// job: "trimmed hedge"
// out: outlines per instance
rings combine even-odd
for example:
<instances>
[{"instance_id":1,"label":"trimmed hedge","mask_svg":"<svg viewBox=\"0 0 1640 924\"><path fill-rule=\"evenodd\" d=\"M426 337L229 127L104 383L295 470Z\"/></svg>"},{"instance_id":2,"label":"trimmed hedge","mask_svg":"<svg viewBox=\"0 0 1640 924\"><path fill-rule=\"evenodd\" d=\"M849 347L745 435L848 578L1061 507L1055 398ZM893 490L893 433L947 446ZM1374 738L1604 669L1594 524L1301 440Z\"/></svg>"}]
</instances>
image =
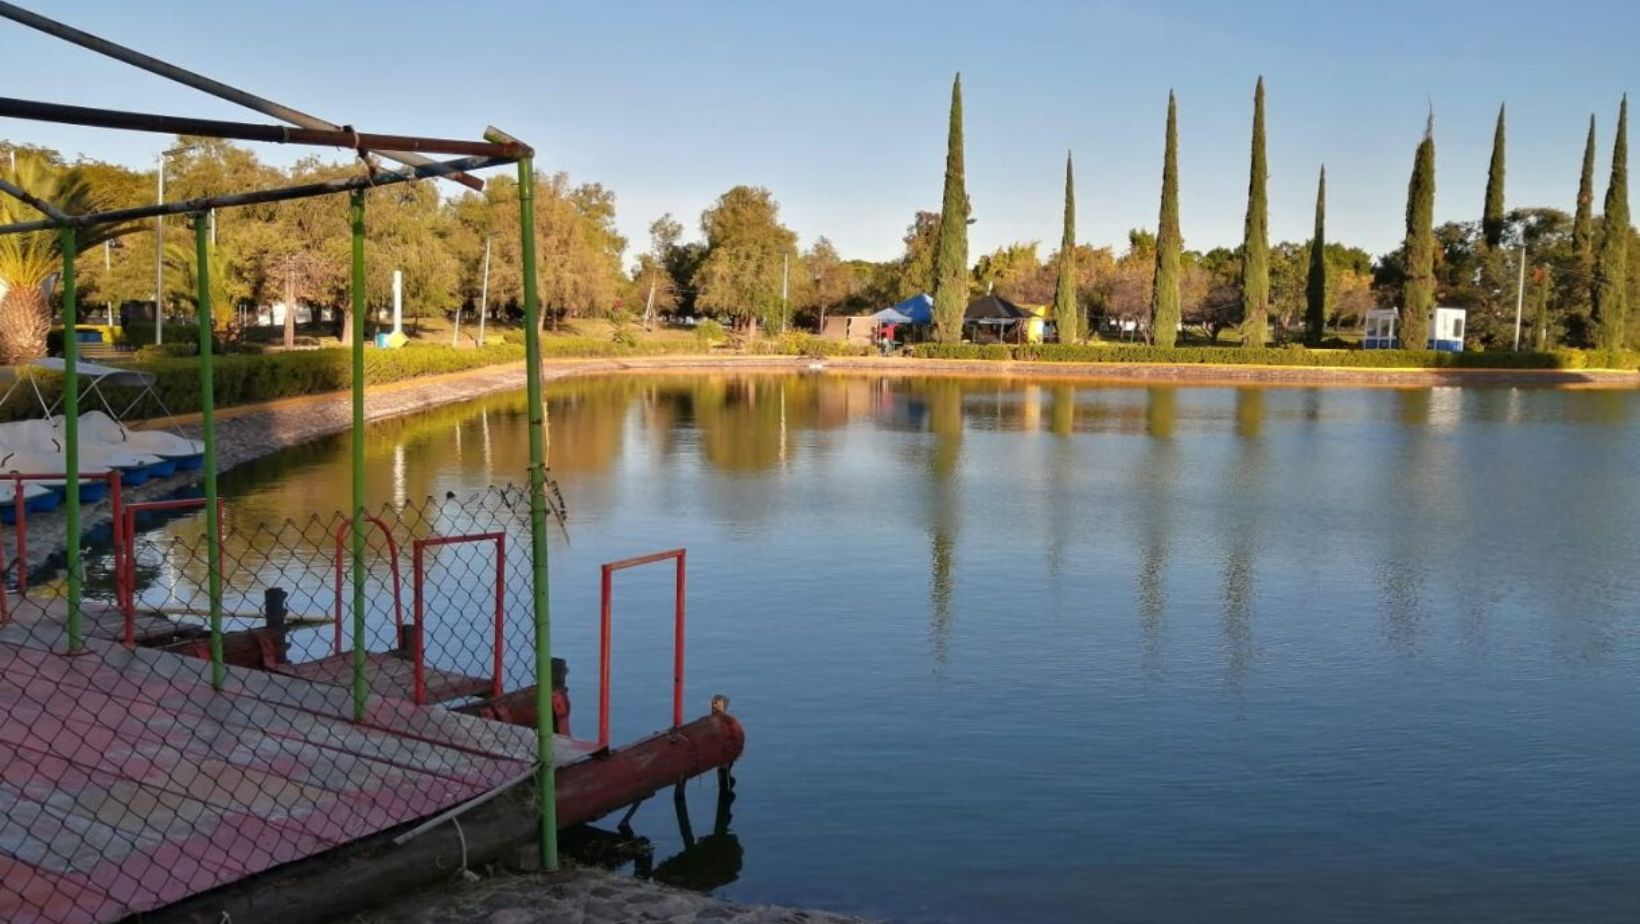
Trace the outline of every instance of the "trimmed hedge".
<instances>
[{"instance_id":1,"label":"trimmed hedge","mask_svg":"<svg viewBox=\"0 0 1640 924\"><path fill-rule=\"evenodd\" d=\"M871 355L873 349L865 345L853 344L800 332L787 332L777 340L755 340L748 345L747 352L756 355L788 355L816 357L863 356Z\"/></svg>"},{"instance_id":2,"label":"trimmed hedge","mask_svg":"<svg viewBox=\"0 0 1640 924\"><path fill-rule=\"evenodd\" d=\"M1640 370L1640 353L1629 351L1558 350L1549 352L1449 352L1405 350L1311 349L1296 346L1280 348L1202 347L1161 348L1146 345L1010 344L927 344L913 345L911 354L920 358L1002 361L1248 365L1357 368L1594 369Z\"/></svg>"}]
</instances>

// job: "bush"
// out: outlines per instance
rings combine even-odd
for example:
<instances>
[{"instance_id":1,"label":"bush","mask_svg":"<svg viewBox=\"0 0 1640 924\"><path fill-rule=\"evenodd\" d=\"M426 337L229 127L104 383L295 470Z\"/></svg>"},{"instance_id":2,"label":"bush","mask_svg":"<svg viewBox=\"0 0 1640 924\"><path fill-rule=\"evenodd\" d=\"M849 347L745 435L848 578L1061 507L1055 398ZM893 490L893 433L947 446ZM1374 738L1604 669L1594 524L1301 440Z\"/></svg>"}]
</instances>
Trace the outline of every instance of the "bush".
<instances>
[{"instance_id":1,"label":"bush","mask_svg":"<svg viewBox=\"0 0 1640 924\"><path fill-rule=\"evenodd\" d=\"M695 329L697 339L709 347L727 341L727 332L720 322L710 319L706 319L699 322Z\"/></svg>"},{"instance_id":2,"label":"bush","mask_svg":"<svg viewBox=\"0 0 1640 924\"><path fill-rule=\"evenodd\" d=\"M1017 345L919 344L911 349L916 357L967 360L1014 360L1047 362L1195 364L1367 368L1581 369L1640 369L1640 353L1628 351L1474 352L1459 353L1409 350L1314 349L1297 346L1258 348L1236 347L1185 347L1169 349L1140 344L1109 345L1089 344L1035 344Z\"/></svg>"},{"instance_id":3,"label":"bush","mask_svg":"<svg viewBox=\"0 0 1640 924\"><path fill-rule=\"evenodd\" d=\"M757 355L785 355L814 357L863 356L871 354L871 348L863 345L854 345L801 332L788 331L775 340L754 341L750 346L750 352Z\"/></svg>"},{"instance_id":4,"label":"bush","mask_svg":"<svg viewBox=\"0 0 1640 924\"><path fill-rule=\"evenodd\" d=\"M153 345L155 340L155 325L147 322L139 322L125 325L116 336L116 344L139 348ZM170 322L165 324L163 342L167 344L178 343L198 344L198 325Z\"/></svg>"}]
</instances>

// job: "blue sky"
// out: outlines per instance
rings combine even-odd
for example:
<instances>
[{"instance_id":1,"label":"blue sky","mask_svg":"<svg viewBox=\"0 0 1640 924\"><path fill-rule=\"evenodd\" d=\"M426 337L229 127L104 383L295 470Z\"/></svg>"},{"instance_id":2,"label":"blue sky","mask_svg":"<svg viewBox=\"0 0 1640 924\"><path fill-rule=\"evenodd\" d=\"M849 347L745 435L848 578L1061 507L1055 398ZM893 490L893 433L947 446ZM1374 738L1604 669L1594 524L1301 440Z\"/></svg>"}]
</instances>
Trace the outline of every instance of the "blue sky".
<instances>
[{"instance_id":1,"label":"blue sky","mask_svg":"<svg viewBox=\"0 0 1640 924\"><path fill-rule=\"evenodd\" d=\"M1166 95L1171 86L1180 97L1182 221L1187 247L1238 243L1245 204L1251 93L1257 75L1267 78L1272 238L1308 237L1317 167L1329 165L1329 237L1382 253L1400 240L1407 175L1428 104L1435 106L1438 148L1437 220L1473 219L1480 210L1493 121L1500 101L1509 103L1509 204L1572 207L1587 117L1599 116L1601 191L1618 100L1636 81L1640 4L1595 0L1549 5L1508 0L999 3L955 2L648 2L534 3L473 0L464 4L77 0L52 4L23 0L51 16L330 119L377 131L474 136L492 122L537 146L540 166L611 186L618 194L619 223L635 247L646 246L649 221L670 211L696 234L700 209L737 182L768 186L805 244L827 234L847 256L892 259L914 212L939 205L950 76L963 71L969 191L975 205L970 248L976 254L1019 239L1058 243L1064 151L1077 156L1079 239L1119 245L1130 227L1155 225ZM261 117L0 21L7 95L90 105L252 120ZM158 136L0 122L0 135L141 167L165 144ZM299 152L268 146L262 156L283 164Z\"/></svg>"}]
</instances>

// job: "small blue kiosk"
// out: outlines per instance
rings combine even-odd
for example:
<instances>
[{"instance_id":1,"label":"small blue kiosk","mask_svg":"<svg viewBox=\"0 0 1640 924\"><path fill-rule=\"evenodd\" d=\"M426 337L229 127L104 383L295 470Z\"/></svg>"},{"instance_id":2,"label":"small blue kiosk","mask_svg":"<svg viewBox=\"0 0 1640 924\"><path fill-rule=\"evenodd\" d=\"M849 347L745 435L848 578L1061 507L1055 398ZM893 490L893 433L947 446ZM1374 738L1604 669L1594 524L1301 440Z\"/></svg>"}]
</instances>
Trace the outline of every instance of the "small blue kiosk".
<instances>
[{"instance_id":1,"label":"small blue kiosk","mask_svg":"<svg viewBox=\"0 0 1640 924\"><path fill-rule=\"evenodd\" d=\"M1440 351L1463 352L1467 309L1451 307L1437 307L1434 311L1428 340L1424 348ZM1402 347L1398 339L1397 328L1399 320L1399 308L1373 308L1367 313L1363 349L1393 349Z\"/></svg>"}]
</instances>

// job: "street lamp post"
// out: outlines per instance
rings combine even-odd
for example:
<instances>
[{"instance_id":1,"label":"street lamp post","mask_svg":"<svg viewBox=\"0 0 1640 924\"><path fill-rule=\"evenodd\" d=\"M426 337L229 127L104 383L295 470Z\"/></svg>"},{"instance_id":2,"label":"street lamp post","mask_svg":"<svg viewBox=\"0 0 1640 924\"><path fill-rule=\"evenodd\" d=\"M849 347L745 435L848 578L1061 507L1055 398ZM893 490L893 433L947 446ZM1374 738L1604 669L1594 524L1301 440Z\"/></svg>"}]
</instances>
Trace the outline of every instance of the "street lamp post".
<instances>
[{"instance_id":1,"label":"street lamp post","mask_svg":"<svg viewBox=\"0 0 1640 924\"><path fill-rule=\"evenodd\" d=\"M1520 246L1519 275L1517 289L1517 309L1515 322L1513 351L1519 352L1520 346L1526 262L1527 249L1524 242Z\"/></svg>"},{"instance_id":2,"label":"street lamp post","mask_svg":"<svg viewBox=\"0 0 1640 924\"><path fill-rule=\"evenodd\" d=\"M156 216L156 277L155 300L155 345L163 344L163 273L164 221L163 216ZM158 204L163 205L165 200L165 173L166 159L171 156L192 150L195 145L183 145L163 151L158 157L158 168L157 191Z\"/></svg>"}]
</instances>

